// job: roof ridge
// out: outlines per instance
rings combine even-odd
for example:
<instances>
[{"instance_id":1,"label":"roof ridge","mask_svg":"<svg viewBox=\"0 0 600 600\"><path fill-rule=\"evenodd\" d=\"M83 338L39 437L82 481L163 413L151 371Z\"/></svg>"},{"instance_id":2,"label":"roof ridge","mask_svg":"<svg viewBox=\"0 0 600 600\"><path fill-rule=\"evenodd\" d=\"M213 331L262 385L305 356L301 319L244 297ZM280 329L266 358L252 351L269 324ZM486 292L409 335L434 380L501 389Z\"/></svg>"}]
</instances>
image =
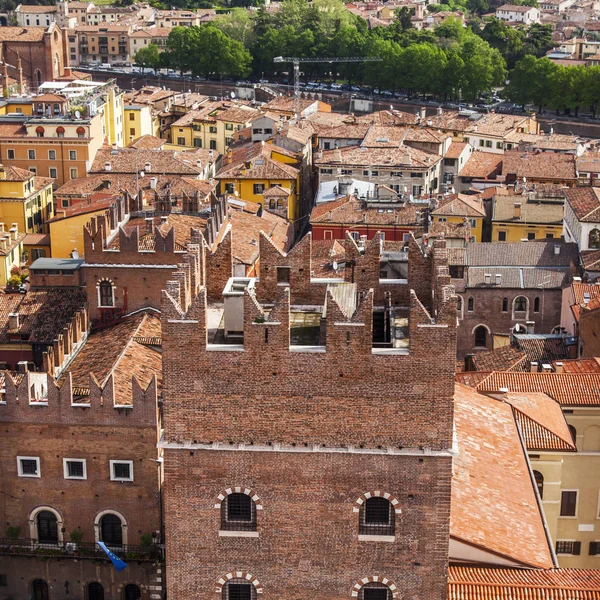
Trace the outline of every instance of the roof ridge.
<instances>
[{"instance_id":1,"label":"roof ridge","mask_svg":"<svg viewBox=\"0 0 600 600\"><path fill-rule=\"evenodd\" d=\"M576 448L572 441L569 441L564 439L556 433L541 423L536 419L532 417L523 411L511 404L514 411L544 430L551 436L559 440L564 444L571 446L572 448L576 450ZM519 420L515 419L518 427L519 425L518 421Z\"/></svg>"}]
</instances>

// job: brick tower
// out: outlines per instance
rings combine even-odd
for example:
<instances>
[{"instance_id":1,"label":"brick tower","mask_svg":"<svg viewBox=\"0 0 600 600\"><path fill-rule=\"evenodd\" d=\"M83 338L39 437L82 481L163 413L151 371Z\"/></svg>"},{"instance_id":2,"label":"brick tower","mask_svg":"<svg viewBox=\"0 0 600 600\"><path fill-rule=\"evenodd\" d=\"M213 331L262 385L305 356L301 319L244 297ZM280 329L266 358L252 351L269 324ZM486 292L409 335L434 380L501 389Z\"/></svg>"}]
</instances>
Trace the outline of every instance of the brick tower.
<instances>
[{"instance_id":1,"label":"brick tower","mask_svg":"<svg viewBox=\"0 0 600 600\"><path fill-rule=\"evenodd\" d=\"M431 285L419 282L431 311L408 289L409 348L373 348L373 301L378 291L354 289L358 303L345 303L343 294L329 290L324 298L321 345L298 345L290 332L290 290L282 286L276 303L262 307L251 290L244 293L244 343L237 345L212 343L200 252L191 252L163 293L162 314L164 397L164 486L168 593L170 600L347 600L440 600L446 597L452 449L453 394L456 335L456 301L447 271L445 248L420 256L420 278L427 277Z\"/></svg>"}]
</instances>

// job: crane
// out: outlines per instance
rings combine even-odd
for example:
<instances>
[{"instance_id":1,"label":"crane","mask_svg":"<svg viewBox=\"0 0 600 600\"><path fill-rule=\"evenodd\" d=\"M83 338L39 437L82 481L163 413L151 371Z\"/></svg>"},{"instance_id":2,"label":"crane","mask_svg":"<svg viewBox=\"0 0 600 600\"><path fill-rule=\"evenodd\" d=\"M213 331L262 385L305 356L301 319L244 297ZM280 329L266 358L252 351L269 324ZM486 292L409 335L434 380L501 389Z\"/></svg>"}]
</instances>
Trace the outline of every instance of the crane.
<instances>
[{"instance_id":1,"label":"crane","mask_svg":"<svg viewBox=\"0 0 600 600\"><path fill-rule=\"evenodd\" d=\"M337 57L315 58L310 58L288 57L278 56L273 59L275 63L290 62L293 64L294 72L294 85L295 111L296 120L299 116L300 111L299 104L300 97L299 78L299 67L300 63L330 63L353 62L379 62L383 60L378 57Z\"/></svg>"}]
</instances>

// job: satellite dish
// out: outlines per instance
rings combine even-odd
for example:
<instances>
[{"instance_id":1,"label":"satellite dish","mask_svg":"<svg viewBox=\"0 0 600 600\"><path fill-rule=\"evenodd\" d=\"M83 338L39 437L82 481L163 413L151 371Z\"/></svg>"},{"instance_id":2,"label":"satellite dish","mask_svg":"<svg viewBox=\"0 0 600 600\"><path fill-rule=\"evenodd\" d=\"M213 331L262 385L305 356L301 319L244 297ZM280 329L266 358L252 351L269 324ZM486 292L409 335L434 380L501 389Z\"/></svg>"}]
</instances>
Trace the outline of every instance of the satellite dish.
<instances>
[{"instance_id":1,"label":"satellite dish","mask_svg":"<svg viewBox=\"0 0 600 600\"><path fill-rule=\"evenodd\" d=\"M333 261L332 266L335 271L337 271L338 267L338 265L337 261Z\"/></svg>"},{"instance_id":2,"label":"satellite dish","mask_svg":"<svg viewBox=\"0 0 600 600\"><path fill-rule=\"evenodd\" d=\"M390 110L393 111L393 105L390 105Z\"/></svg>"},{"instance_id":3,"label":"satellite dish","mask_svg":"<svg viewBox=\"0 0 600 600\"><path fill-rule=\"evenodd\" d=\"M139 172L140 177L144 177L145 176L145 172L143 170Z\"/></svg>"},{"instance_id":4,"label":"satellite dish","mask_svg":"<svg viewBox=\"0 0 600 600\"><path fill-rule=\"evenodd\" d=\"M233 100L235 97L235 93L233 91L230 93L230 96Z\"/></svg>"},{"instance_id":5,"label":"satellite dish","mask_svg":"<svg viewBox=\"0 0 600 600\"><path fill-rule=\"evenodd\" d=\"M81 118L81 114L79 110L76 110L75 113L75 117L76 119L80 119Z\"/></svg>"}]
</instances>

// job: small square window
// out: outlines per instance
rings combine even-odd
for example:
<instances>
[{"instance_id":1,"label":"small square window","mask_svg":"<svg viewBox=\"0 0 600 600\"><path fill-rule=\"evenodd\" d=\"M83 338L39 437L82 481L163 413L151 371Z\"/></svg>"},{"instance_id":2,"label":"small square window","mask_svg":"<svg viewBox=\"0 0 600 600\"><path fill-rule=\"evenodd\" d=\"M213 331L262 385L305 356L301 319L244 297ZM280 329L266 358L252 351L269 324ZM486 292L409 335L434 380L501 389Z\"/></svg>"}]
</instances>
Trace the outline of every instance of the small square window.
<instances>
[{"instance_id":1,"label":"small square window","mask_svg":"<svg viewBox=\"0 0 600 600\"><path fill-rule=\"evenodd\" d=\"M15 153L14 149L8 149L7 152L7 159L14 159L15 157Z\"/></svg>"},{"instance_id":2,"label":"small square window","mask_svg":"<svg viewBox=\"0 0 600 600\"><path fill-rule=\"evenodd\" d=\"M40 461L39 457L22 457L17 457L18 471L18 475L21 477L31 477L40 478Z\"/></svg>"},{"instance_id":3,"label":"small square window","mask_svg":"<svg viewBox=\"0 0 600 600\"><path fill-rule=\"evenodd\" d=\"M87 479L86 459L78 459L66 458L63 459L64 477L66 479Z\"/></svg>"},{"instance_id":4,"label":"small square window","mask_svg":"<svg viewBox=\"0 0 600 600\"><path fill-rule=\"evenodd\" d=\"M253 192L255 195L258 194L262 194L264 190L264 184L254 184L253 187Z\"/></svg>"},{"instance_id":5,"label":"small square window","mask_svg":"<svg viewBox=\"0 0 600 600\"><path fill-rule=\"evenodd\" d=\"M536 235L535 232L528 232L527 235L527 239L530 240L534 240L536 239Z\"/></svg>"},{"instance_id":6,"label":"small square window","mask_svg":"<svg viewBox=\"0 0 600 600\"><path fill-rule=\"evenodd\" d=\"M133 461L122 461L110 460L110 469L111 481L133 481Z\"/></svg>"},{"instance_id":7,"label":"small square window","mask_svg":"<svg viewBox=\"0 0 600 600\"><path fill-rule=\"evenodd\" d=\"M277 281L278 285L286 285L290 283L290 271L291 271L290 267L277 267Z\"/></svg>"},{"instance_id":8,"label":"small square window","mask_svg":"<svg viewBox=\"0 0 600 600\"><path fill-rule=\"evenodd\" d=\"M62 199L61 204L62 208L68 208L70 204L68 199Z\"/></svg>"},{"instance_id":9,"label":"small square window","mask_svg":"<svg viewBox=\"0 0 600 600\"><path fill-rule=\"evenodd\" d=\"M498 234L498 241L506 241L506 231L499 231Z\"/></svg>"},{"instance_id":10,"label":"small square window","mask_svg":"<svg viewBox=\"0 0 600 600\"><path fill-rule=\"evenodd\" d=\"M51 160L56 160L56 151L54 150L49 150L48 153L48 159Z\"/></svg>"},{"instance_id":11,"label":"small square window","mask_svg":"<svg viewBox=\"0 0 600 600\"><path fill-rule=\"evenodd\" d=\"M77 155L75 150L70 150L69 153L69 160L77 160Z\"/></svg>"}]
</instances>

